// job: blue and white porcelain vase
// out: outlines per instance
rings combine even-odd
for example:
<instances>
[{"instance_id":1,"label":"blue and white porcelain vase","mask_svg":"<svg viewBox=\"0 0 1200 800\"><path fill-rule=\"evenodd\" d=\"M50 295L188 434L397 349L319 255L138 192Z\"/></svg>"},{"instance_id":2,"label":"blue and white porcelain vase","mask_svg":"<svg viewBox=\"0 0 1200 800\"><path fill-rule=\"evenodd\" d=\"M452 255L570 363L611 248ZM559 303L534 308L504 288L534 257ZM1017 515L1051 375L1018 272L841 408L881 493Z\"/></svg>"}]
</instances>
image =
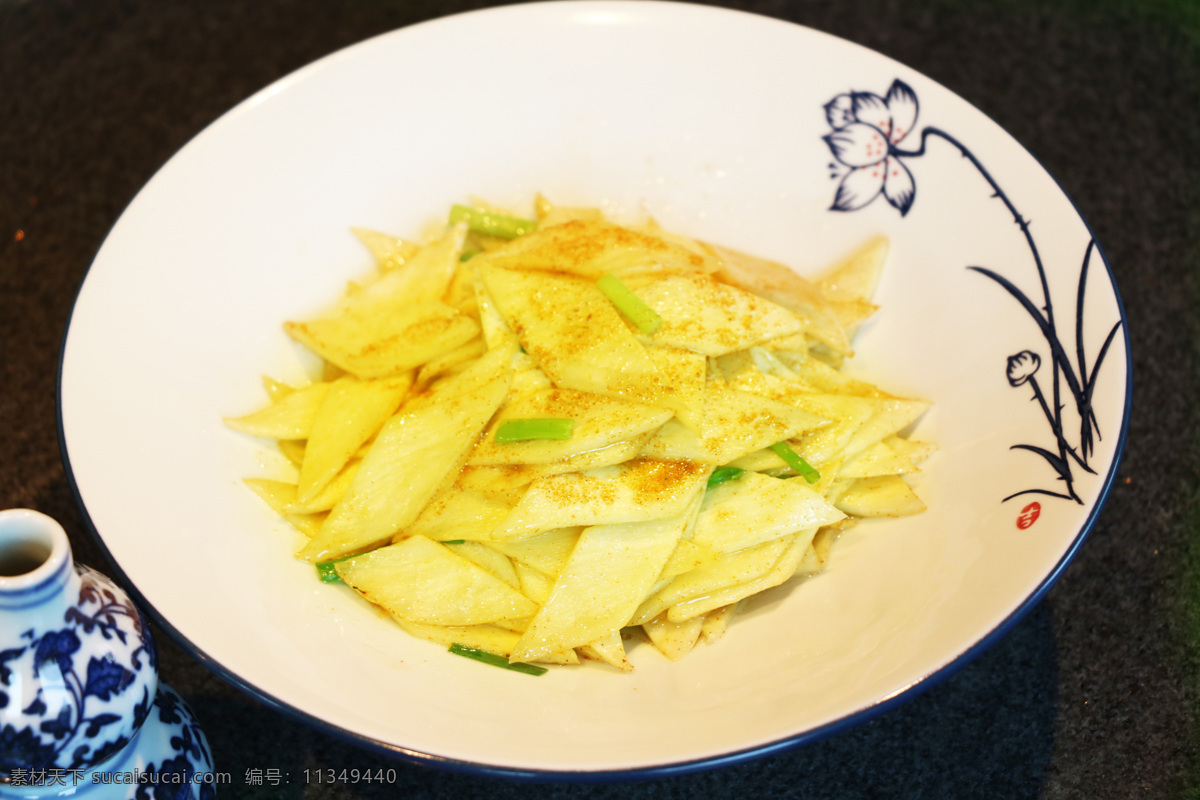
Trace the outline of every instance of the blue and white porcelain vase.
<instances>
[{"instance_id":1,"label":"blue and white porcelain vase","mask_svg":"<svg viewBox=\"0 0 1200 800\"><path fill-rule=\"evenodd\" d=\"M54 519L29 509L0 511L0 798L62 798L152 800L214 797L212 762L206 738L180 696L158 681L155 649L147 623L125 592L99 572L74 563L66 533Z\"/></svg>"}]
</instances>

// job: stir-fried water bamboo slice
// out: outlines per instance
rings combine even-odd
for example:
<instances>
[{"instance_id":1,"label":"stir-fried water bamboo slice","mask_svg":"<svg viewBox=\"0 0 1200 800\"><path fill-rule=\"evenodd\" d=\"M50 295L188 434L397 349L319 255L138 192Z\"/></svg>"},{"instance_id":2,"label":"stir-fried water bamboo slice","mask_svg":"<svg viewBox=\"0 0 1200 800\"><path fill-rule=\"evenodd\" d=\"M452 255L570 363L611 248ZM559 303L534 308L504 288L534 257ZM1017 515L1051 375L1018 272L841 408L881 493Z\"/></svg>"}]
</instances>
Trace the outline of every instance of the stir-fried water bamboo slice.
<instances>
[{"instance_id":1,"label":"stir-fried water bamboo slice","mask_svg":"<svg viewBox=\"0 0 1200 800\"><path fill-rule=\"evenodd\" d=\"M845 513L860 517L898 517L920 513L926 510L926 505L899 476L891 475L855 479L839 496L833 503Z\"/></svg>"},{"instance_id":2,"label":"stir-fried water bamboo slice","mask_svg":"<svg viewBox=\"0 0 1200 800\"><path fill-rule=\"evenodd\" d=\"M659 616L674 605L748 582L765 574L773 567L790 543L790 538L784 537L745 548L737 552L725 554L722 558L677 576L666 585L645 599L629 620L630 625L643 624Z\"/></svg>"},{"instance_id":3,"label":"stir-fried water bamboo slice","mask_svg":"<svg viewBox=\"0 0 1200 800\"><path fill-rule=\"evenodd\" d=\"M903 455L915 464L919 464L931 456L938 450L937 443L918 441L898 436L889 436L884 441L893 451Z\"/></svg>"},{"instance_id":4,"label":"stir-fried water bamboo slice","mask_svg":"<svg viewBox=\"0 0 1200 800\"><path fill-rule=\"evenodd\" d=\"M305 322L288 322L284 329L294 338L328 361L361 378L382 378L397 375L461 346L479 334L479 324L469 316L443 303L434 301L420 305L354 305L336 315Z\"/></svg>"},{"instance_id":5,"label":"stir-fried water bamboo slice","mask_svg":"<svg viewBox=\"0 0 1200 800\"><path fill-rule=\"evenodd\" d=\"M314 418L299 476L299 498L301 503L309 503L338 474L364 443L376 435L386 420L394 414L412 382L411 372L398 377L375 381L363 381L347 375L332 382Z\"/></svg>"},{"instance_id":6,"label":"stir-fried water bamboo slice","mask_svg":"<svg viewBox=\"0 0 1200 800\"><path fill-rule=\"evenodd\" d=\"M722 553L731 553L808 528L814 528L839 521L847 516L799 478L783 480L750 472L707 491L701 511L691 538L692 542Z\"/></svg>"},{"instance_id":7,"label":"stir-fried water bamboo slice","mask_svg":"<svg viewBox=\"0 0 1200 800\"><path fill-rule=\"evenodd\" d=\"M327 515L319 512L306 512L298 510L296 502L297 486L289 482L263 478L246 478L243 482L271 507L271 509L298 531L306 536L314 535Z\"/></svg>"},{"instance_id":8,"label":"stir-fried water bamboo slice","mask_svg":"<svg viewBox=\"0 0 1200 800\"><path fill-rule=\"evenodd\" d=\"M397 375L453 350L476 337L480 331L478 324L472 317L441 301L457 266L465 228L458 226L450 230L437 242L421 250L404 264L384 274L375 281L348 295L330 312L310 321L285 323L285 331L331 363L361 378L379 378Z\"/></svg>"},{"instance_id":9,"label":"stir-fried water bamboo slice","mask_svg":"<svg viewBox=\"0 0 1200 800\"><path fill-rule=\"evenodd\" d=\"M642 626L652 644L667 658L672 661L678 661L690 652L698 641L703 625L703 618L699 617L679 622L672 621L664 614L646 623Z\"/></svg>"},{"instance_id":10,"label":"stir-fried water bamboo slice","mask_svg":"<svg viewBox=\"0 0 1200 800\"><path fill-rule=\"evenodd\" d=\"M801 332L806 322L790 310L736 287L720 283L708 276L675 276L648 284L635 293L663 319L662 327L651 336L655 342L683 348L709 356L718 356L737 350L741 350L767 340Z\"/></svg>"},{"instance_id":11,"label":"stir-fried water bamboo slice","mask_svg":"<svg viewBox=\"0 0 1200 800\"><path fill-rule=\"evenodd\" d=\"M351 231L373 256L379 269L385 272L396 268L404 264L421 249L420 245L382 232L360 227L352 227Z\"/></svg>"},{"instance_id":12,"label":"stir-fried water bamboo slice","mask_svg":"<svg viewBox=\"0 0 1200 800\"><path fill-rule=\"evenodd\" d=\"M295 511L301 513L314 513L330 511L335 507L352 483L361 464L361 457L354 457L318 492L305 501L301 493L302 487L298 487Z\"/></svg>"},{"instance_id":13,"label":"stir-fried water bamboo slice","mask_svg":"<svg viewBox=\"0 0 1200 800\"><path fill-rule=\"evenodd\" d=\"M441 542L457 555L467 559L501 580L511 587L520 591L520 579L515 568L510 560L503 554L482 543L467 541Z\"/></svg>"},{"instance_id":14,"label":"stir-fried water bamboo slice","mask_svg":"<svg viewBox=\"0 0 1200 800\"><path fill-rule=\"evenodd\" d=\"M486 624L462 626L425 625L394 617L397 623L405 630L414 636L446 646L456 645L471 648L506 658L510 657L513 646L520 639L520 634L496 624ZM568 665L579 664L579 659L574 651L558 651L547 655L537 662L545 664Z\"/></svg>"},{"instance_id":15,"label":"stir-fried water bamboo slice","mask_svg":"<svg viewBox=\"0 0 1200 800\"><path fill-rule=\"evenodd\" d=\"M513 561L513 565L519 580L522 593L540 607L547 601L553 589L554 580L555 576L550 576L519 561Z\"/></svg>"},{"instance_id":16,"label":"stir-fried water bamboo slice","mask_svg":"<svg viewBox=\"0 0 1200 800\"><path fill-rule=\"evenodd\" d=\"M266 407L247 415L228 418L224 420L229 427L252 435L280 439L308 439L313 423L329 389L329 383L319 382L284 393Z\"/></svg>"},{"instance_id":17,"label":"stir-fried water bamboo slice","mask_svg":"<svg viewBox=\"0 0 1200 800\"><path fill-rule=\"evenodd\" d=\"M711 643L722 637L741 606L740 602L714 609L704 616L700 636L700 643Z\"/></svg>"},{"instance_id":18,"label":"stir-fried water bamboo slice","mask_svg":"<svg viewBox=\"0 0 1200 800\"><path fill-rule=\"evenodd\" d=\"M628 659L621 632L616 631L577 649L580 654L586 657L601 661L623 672L630 672L634 669L632 664Z\"/></svg>"},{"instance_id":19,"label":"stir-fried water bamboo slice","mask_svg":"<svg viewBox=\"0 0 1200 800\"><path fill-rule=\"evenodd\" d=\"M463 487L461 483L457 482L437 496L424 507L414 521L403 529L397 536L403 538L409 535L424 535L436 541L458 540L485 541L491 539L493 530L505 519L512 509L512 504Z\"/></svg>"},{"instance_id":20,"label":"stir-fried water bamboo slice","mask_svg":"<svg viewBox=\"0 0 1200 800\"><path fill-rule=\"evenodd\" d=\"M535 603L486 570L426 537L416 536L340 562L336 566L339 577L369 600L397 617L417 623L435 625L472 625L532 615L538 609Z\"/></svg>"},{"instance_id":21,"label":"stir-fried water bamboo slice","mask_svg":"<svg viewBox=\"0 0 1200 800\"><path fill-rule=\"evenodd\" d=\"M540 270L573 275L592 281L611 273L624 280L638 275L707 274L718 268L714 260L653 235L639 232L601 220L576 218L557 225L540 227L537 231L512 242L502 249L479 257L488 265L527 270Z\"/></svg>"},{"instance_id":22,"label":"stir-fried water bamboo slice","mask_svg":"<svg viewBox=\"0 0 1200 800\"><path fill-rule=\"evenodd\" d=\"M816 286L784 265L727 248L708 244L707 248L722 265L715 275L721 280L765 298L798 314L806 323L805 332L815 340L837 354L844 356L852 355L853 350L847 337L835 314Z\"/></svg>"},{"instance_id":23,"label":"stir-fried water bamboo slice","mask_svg":"<svg viewBox=\"0 0 1200 800\"><path fill-rule=\"evenodd\" d=\"M708 468L695 462L641 458L619 465L553 476L534 481L519 503L493 535L500 540L523 537L556 528L646 521L676 516L684 509L707 478Z\"/></svg>"},{"instance_id":24,"label":"stir-fried water bamboo slice","mask_svg":"<svg viewBox=\"0 0 1200 800\"><path fill-rule=\"evenodd\" d=\"M890 249L889 240L883 236L874 236L834 264L817 280L817 286L826 298L837 301L870 301L873 297Z\"/></svg>"},{"instance_id":25,"label":"stir-fried water bamboo slice","mask_svg":"<svg viewBox=\"0 0 1200 800\"><path fill-rule=\"evenodd\" d=\"M556 274L519 271L490 267L480 269L479 274L488 293L525 350L558 387L640 400L646 386L656 382L657 370L652 360L613 306L592 281Z\"/></svg>"},{"instance_id":26,"label":"stir-fried water bamboo slice","mask_svg":"<svg viewBox=\"0 0 1200 800\"><path fill-rule=\"evenodd\" d=\"M917 471L917 467L906 455L893 449L884 441L879 441L852 458L842 463L836 475L841 479L907 474Z\"/></svg>"},{"instance_id":27,"label":"stir-fried water bamboo slice","mask_svg":"<svg viewBox=\"0 0 1200 800\"><path fill-rule=\"evenodd\" d=\"M495 542L491 545L514 561L519 562L548 576L559 576L577 543L583 528L577 527L567 527L548 531L524 539Z\"/></svg>"},{"instance_id":28,"label":"stir-fried water bamboo slice","mask_svg":"<svg viewBox=\"0 0 1200 800\"><path fill-rule=\"evenodd\" d=\"M363 461L353 482L316 535L297 555L311 561L334 559L386 541L415 520L427 503L452 480L507 393L511 374L507 367L512 355L494 350L466 371L440 385L431 395L403 408L385 424Z\"/></svg>"},{"instance_id":29,"label":"stir-fried water bamboo slice","mask_svg":"<svg viewBox=\"0 0 1200 800\"><path fill-rule=\"evenodd\" d=\"M752 394L726 389L711 383L705 393L705 413L700 436L673 419L664 425L642 451L648 457L691 460L716 465L727 463L746 454L827 425L830 418L790 405Z\"/></svg>"},{"instance_id":30,"label":"stir-fried water bamboo slice","mask_svg":"<svg viewBox=\"0 0 1200 800\"><path fill-rule=\"evenodd\" d=\"M514 659L529 660L551 651L581 646L619 631L627 622L658 577L680 538L693 521L699 508L700 494L698 490L688 507L676 517L642 522L594 526L585 529L557 580L549 597L533 618L514 652Z\"/></svg>"},{"instance_id":31,"label":"stir-fried water bamboo slice","mask_svg":"<svg viewBox=\"0 0 1200 800\"><path fill-rule=\"evenodd\" d=\"M740 601L782 584L796 574L803 563L817 529L813 528L793 534L787 547L774 566L767 573L747 582L672 606L665 614L669 622L678 623L700 620L703 616L717 608Z\"/></svg>"},{"instance_id":32,"label":"stir-fried water bamboo slice","mask_svg":"<svg viewBox=\"0 0 1200 800\"><path fill-rule=\"evenodd\" d=\"M569 389L547 388L518 397L508 402L493 421L483 439L468 461L470 465L531 464L555 463L583 453L594 451L657 429L673 415L670 410ZM523 418L564 418L573 420L573 431L570 438L561 440L534 440L515 442L496 442L495 437L496 430L508 420Z\"/></svg>"}]
</instances>

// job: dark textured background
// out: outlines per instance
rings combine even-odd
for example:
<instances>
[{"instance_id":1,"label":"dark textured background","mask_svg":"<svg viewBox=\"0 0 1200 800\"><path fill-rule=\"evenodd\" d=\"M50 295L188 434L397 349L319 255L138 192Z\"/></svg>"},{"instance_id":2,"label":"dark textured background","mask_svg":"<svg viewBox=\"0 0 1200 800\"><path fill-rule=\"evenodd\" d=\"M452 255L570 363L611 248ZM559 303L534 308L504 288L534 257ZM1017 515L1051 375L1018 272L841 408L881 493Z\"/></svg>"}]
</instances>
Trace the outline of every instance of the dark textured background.
<instances>
[{"instance_id":1,"label":"dark textured background","mask_svg":"<svg viewBox=\"0 0 1200 800\"><path fill-rule=\"evenodd\" d=\"M913 66L976 104L1027 146L1074 198L1106 251L1126 303L1135 365L1134 411L1125 458L1106 510L1081 553L1041 604L995 646L950 679L884 715L819 743L744 765L682 777L611 785L532 786L452 774L393 761L315 732L271 711L215 677L160 633L163 679L185 695L207 730L219 768L234 777L222 797L341 798L541 797L1048 798L1179 798L1200 796L1197 756L1197 631L1198 346L1200 246L1200 3L1196 0L1112 0L1066 2L933 0L765 0L728 5L806 24L873 48ZM376 33L484 4L455 0L0 0L0 419L0 507L30 507L51 514L67 527L80 561L107 568L71 496L57 446L55 399L58 350L74 292L107 231L138 189L169 156L220 114L267 83L322 55ZM371 768L396 767L399 786L303 785L303 768ZM244 784L247 769L290 771L290 785L258 788Z\"/></svg>"}]
</instances>

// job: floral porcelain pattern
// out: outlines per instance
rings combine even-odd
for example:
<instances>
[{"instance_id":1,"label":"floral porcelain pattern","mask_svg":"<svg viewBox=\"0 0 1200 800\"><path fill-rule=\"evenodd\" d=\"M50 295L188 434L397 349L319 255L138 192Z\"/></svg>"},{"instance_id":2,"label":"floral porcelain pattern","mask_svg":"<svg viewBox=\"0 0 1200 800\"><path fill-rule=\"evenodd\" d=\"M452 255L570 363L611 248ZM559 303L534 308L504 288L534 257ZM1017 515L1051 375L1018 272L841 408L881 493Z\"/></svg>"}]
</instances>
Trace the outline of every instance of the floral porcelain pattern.
<instances>
[{"instance_id":1,"label":"floral porcelain pattern","mask_svg":"<svg viewBox=\"0 0 1200 800\"><path fill-rule=\"evenodd\" d=\"M140 614L127 597L100 574L86 567L78 567L78 580L67 584L78 586L77 599L62 612L61 627L26 627L0 651L0 705L8 709L0 733L0 769L7 771L23 767L85 769L107 760L126 745L142 725L154 699L157 684L155 653Z\"/></svg>"},{"instance_id":2,"label":"floral porcelain pattern","mask_svg":"<svg viewBox=\"0 0 1200 800\"><path fill-rule=\"evenodd\" d=\"M174 691L158 682L155 647L146 622L126 593L101 573L71 561L64 534L53 521L32 512L19 510L0 513L0 546L22 535L4 524L13 520L35 521L62 538L64 546L47 560L44 579L13 586L0 581L0 797L40 798L61 796L110 798L213 797L216 791L193 776L211 772L212 762L206 739L189 709ZM139 780L135 786L105 785L104 772L135 769Z\"/></svg>"},{"instance_id":3,"label":"floral porcelain pattern","mask_svg":"<svg viewBox=\"0 0 1200 800\"><path fill-rule=\"evenodd\" d=\"M1053 489L1037 487L1012 493L1002 500L1033 494L1084 502L1076 490L1076 468L1093 475L1097 472L1088 463L1101 432L1091 403L1103 362L1123 323L1115 321L1090 364L1085 351L1083 331L1088 270L1096 247L1094 238L1086 242L1077 284L1073 358L1060 336L1045 268L1029 223L979 159L962 143L948 133L930 125L922 129L915 150L901 147L915 130L919 111L918 95L905 83L897 78L884 95L859 91L838 94L823 107L831 132L822 137L836 162L831 164L832 176L839 181L830 210L852 213L882 197L905 217L916 200L916 181L907 163L926 154L929 139L938 137L959 151L977 170L1012 217L1031 253L1042 291L1040 306L1001 272L980 265L967 268L988 277L1009 293L1032 319L1045 339L1049 389L1043 388L1036 376L1044 361L1038 352L1026 348L1007 359L1006 376L1013 389L1028 385L1046 420L1053 443L1011 445L1010 449L1031 452L1041 457L1052 469L1060 486ZM1073 408L1077 430L1071 430L1064 412L1068 401Z\"/></svg>"}]
</instances>

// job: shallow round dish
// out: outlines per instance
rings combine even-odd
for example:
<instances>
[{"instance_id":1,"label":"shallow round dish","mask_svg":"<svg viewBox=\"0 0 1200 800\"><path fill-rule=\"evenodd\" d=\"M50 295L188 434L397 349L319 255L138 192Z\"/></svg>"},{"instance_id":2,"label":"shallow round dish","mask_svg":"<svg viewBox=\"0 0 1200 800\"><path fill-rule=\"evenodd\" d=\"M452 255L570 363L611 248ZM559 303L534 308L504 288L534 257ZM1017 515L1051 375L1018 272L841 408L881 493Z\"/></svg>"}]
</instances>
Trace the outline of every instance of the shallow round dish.
<instances>
[{"instance_id":1,"label":"shallow round dish","mask_svg":"<svg viewBox=\"0 0 1200 800\"><path fill-rule=\"evenodd\" d=\"M853 44L801 27L743 13L656 2L551 2L470 13L401 29L335 53L263 90L218 120L168 162L131 203L101 248L77 298L63 352L59 395L62 444L77 496L99 539L142 602L182 644L217 672L269 704L365 745L452 768L507 775L595 779L669 774L736 762L813 740L880 712L955 670L1004 632L1047 591L1092 528L1115 474L1127 424L1131 381L1127 333L1119 298L1103 256L1073 204L1027 151L971 105L911 69ZM934 401L914 433L941 446L914 482L930 509L919 517L859 525L838 542L827 572L759 597L719 641L671 664L647 647L634 648L632 675L593 665L558 669L538 678L485 667L408 636L341 587L317 582L311 566L291 559L300 539L240 483L276 466L257 443L224 427L221 419L264 404L260 375L300 379L309 363L282 331L281 322L321 307L371 266L352 225L413 237L452 204L475 196L523 209L539 191L561 205L600 205L621 220L651 215L667 228L778 260L811 275L873 234L890 236L891 255L876 297L881 309L858 334L852 370L895 392Z\"/></svg>"}]
</instances>

